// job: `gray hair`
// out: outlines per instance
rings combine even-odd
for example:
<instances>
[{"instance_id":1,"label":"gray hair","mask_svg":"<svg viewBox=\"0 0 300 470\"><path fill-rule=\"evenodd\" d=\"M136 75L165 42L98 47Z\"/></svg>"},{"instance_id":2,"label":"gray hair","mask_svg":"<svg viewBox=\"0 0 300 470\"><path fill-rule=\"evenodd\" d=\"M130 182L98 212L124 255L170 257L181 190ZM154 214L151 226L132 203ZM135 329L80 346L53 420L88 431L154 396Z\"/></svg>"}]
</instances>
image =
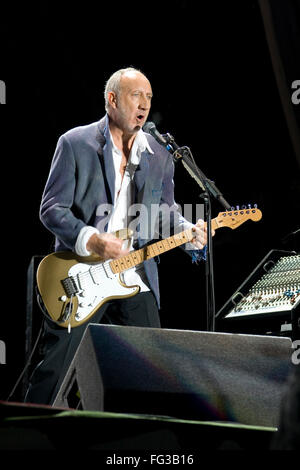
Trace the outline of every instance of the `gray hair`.
<instances>
[{"instance_id":1,"label":"gray hair","mask_svg":"<svg viewBox=\"0 0 300 470\"><path fill-rule=\"evenodd\" d=\"M130 72L136 72L141 73L144 75L141 71L133 67L128 67L119 70L113 73L106 83L104 92L105 106L106 112L108 109L108 93L110 92L114 92L118 97L120 90L120 84L121 78L125 73Z\"/></svg>"}]
</instances>

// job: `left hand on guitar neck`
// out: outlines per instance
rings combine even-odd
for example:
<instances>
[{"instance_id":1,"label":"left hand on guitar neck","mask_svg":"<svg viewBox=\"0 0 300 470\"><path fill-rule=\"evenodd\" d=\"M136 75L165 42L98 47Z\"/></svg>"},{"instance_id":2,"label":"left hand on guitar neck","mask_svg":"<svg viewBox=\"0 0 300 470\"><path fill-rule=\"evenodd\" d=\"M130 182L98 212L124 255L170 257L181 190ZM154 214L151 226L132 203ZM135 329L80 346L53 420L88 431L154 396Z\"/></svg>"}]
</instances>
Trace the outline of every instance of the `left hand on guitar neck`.
<instances>
[{"instance_id":1,"label":"left hand on guitar neck","mask_svg":"<svg viewBox=\"0 0 300 470\"><path fill-rule=\"evenodd\" d=\"M203 249L204 247L207 243L207 225L202 219L198 219L198 220L196 224L193 229L193 232L195 232L195 237L192 241L193 244L199 249ZM214 236L215 232L212 228L212 236Z\"/></svg>"}]
</instances>

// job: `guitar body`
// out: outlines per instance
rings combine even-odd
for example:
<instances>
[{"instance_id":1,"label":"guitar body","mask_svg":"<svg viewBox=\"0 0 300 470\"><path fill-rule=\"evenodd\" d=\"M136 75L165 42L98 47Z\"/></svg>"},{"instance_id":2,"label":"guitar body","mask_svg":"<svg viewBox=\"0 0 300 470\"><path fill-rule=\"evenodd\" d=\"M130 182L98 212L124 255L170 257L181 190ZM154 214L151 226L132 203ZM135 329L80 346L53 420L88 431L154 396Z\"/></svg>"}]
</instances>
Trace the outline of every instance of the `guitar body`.
<instances>
[{"instance_id":1,"label":"guitar body","mask_svg":"<svg viewBox=\"0 0 300 470\"><path fill-rule=\"evenodd\" d=\"M122 281L119 273L113 273L110 267L110 261L103 261L98 256L81 257L71 252L55 252L45 257L38 266L37 275L37 285L44 304L50 317L62 327L76 327L87 321L103 304L112 299L124 298L136 295L140 290L140 286L126 286Z\"/></svg>"}]
</instances>

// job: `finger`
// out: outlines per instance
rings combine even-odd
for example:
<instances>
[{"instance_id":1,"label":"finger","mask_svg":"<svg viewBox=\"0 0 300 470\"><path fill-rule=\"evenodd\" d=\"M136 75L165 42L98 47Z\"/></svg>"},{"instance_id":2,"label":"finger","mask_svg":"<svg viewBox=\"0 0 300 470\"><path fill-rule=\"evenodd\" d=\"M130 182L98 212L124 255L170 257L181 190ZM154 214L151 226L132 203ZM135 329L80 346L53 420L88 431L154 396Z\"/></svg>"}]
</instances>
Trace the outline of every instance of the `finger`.
<instances>
[{"instance_id":1,"label":"finger","mask_svg":"<svg viewBox=\"0 0 300 470\"><path fill-rule=\"evenodd\" d=\"M192 243L197 247L195 248L202 249L203 249L205 245L206 244L202 244L199 240L195 239L193 239Z\"/></svg>"},{"instance_id":2,"label":"finger","mask_svg":"<svg viewBox=\"0 0 300 470\"><path fill-rule=\"evenodd\" d=\"M196 225L197 227L206 229L206 224L203 219L198 219Z\"/></svg>"},{"instance_id":3,"label":"finger","mask_svg":"<svg viewBox=\"0 0 300 470\"><path fill-rule=\"evenodd\" d=\"M206 233L207 233L207 224L201 219L199 219L196 224L196 227L200 228L202 230ZM215 229L214 231L211 227L211 233L213 237L215 234Z\"/></svg>"}]
</instances>

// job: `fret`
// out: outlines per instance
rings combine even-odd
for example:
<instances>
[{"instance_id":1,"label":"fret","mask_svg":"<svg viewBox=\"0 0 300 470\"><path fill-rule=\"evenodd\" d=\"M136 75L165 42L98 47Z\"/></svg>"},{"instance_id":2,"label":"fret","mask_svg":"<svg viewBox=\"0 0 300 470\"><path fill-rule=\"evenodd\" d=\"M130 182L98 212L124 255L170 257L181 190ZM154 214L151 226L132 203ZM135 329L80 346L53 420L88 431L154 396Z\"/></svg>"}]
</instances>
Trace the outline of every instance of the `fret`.
<instances>
[{"instance_id":1,"label":"fret","mask_svg":"<svg viewBox=\"0 0 300 470\"><path fill-rule=\"evenodd\" d=\"M154 251L154 256L158 256L160 253L157 247L157 243L155 243L151 245L152 247L153 253Z\"/></svg>"},{"instance_id":2,"label":"fret","mask_svg":"<svg viewBox=\"0 0 300 470\"><path fill-rule=\"evenodd\" d=\"M177 234L173 236L174 244L175 242L176 247L181 245L182 244L180 236L180 234Z\"/></svg>"},{"instance_id":3,"label":"fret","mask_svg":"<svg viewBox=\"0 0 300 470\"><path fill-rule=\"evenodd\" d=\"M131 257L133 262L133 266L134 266L141 263L143 260L142 254L141 254L140 250L136 250L138 251L135 251L131 253Z\"/></svg>"},{"instance_id":4,"label":"fret","mask_svg":"<svg viewBox=\"0 0 300 470\"><path fill-rule=\"evenodd\" d=\"M171 250L170 249L169 238L172 238L170 237L168 238L167 238L163 240L162 241L162 245L164 249L164 252L167 251Z\"/></svg>"},{"instance_id":5,"label":"fret","mask_svg":"<svg viewBox=\"0 0 300 470\"><path fill-rule=\"evenodd\" d=\"M119 261L120 271L121 272L127 269L126 260L125 262L125 257L120 257L118 261Z\"/></svg>"},{"instance_id":6,"label":"fret","mask_svg":"<svg viewBox=\"0 0 300 470\"><path fill-rule=\"evenodd\" d=\"M171 249L176 246L175 242L173 237L169 237L168 239L168 243L170 247L170 249Z\"/></svg>"},{"instance_id":7,"label":"fret","mask_svg":"<svg viewBox=\"0 0 300 470\"><path fill-rule=\"evenodd\" d=\"M160 242L156 242L156 246L159 252L159 254L161 254L165 251L162 241L158 241Z\"/></svg>"},{"instance_id":8,"label":"fret","mask_svg":"<svg viewBox=\"0 0 300 470\"><path fill-rule=\"evenodd\" d=\"M111 268L113 273L115 274L121 272L121 270L117 259L115 259L110 262L110 266Z\"/></svg>"},{"instance_id":9,"label":"fret","mask_svg":"<svg viewBox=\"0 0 300 470\"><path fill-rule=\"evenodd\" d=\"M184 231L182 232L174 235L174 238L176 246L179 246L189 241L193 238L192 233L191 231ZM191 236L188 236L188 234L189 232Z\"/></svg>"},{"instance_id":10,"label":"fret","mask_svg":"<svg viewBox=\"0 0 300 470\"><path fill-rule=\"evenodd\" d=\"M124 271L154 257L158 255L190 241L193 237L193 233L191 229L190 229L174 235L167 238L154 243L154 244L146 246L138 250L132 252L127 255L116 260L113 260L109 263L114 274L119 273Z\"/></svg>"},{"instance_id":11,"label":"fret","mask_svg":"<svg viewBox=\"0 0 300 470\"><path fill-rule=\"evenodd\" d=\"M185 230L184 232L186 239L185 243L192 241L195 237L196 236L195 231L194 233L192 229L187 229L189 230Z\"/></svg>"},{"instance_id":12,"label":"fret","mask_svg":"<svg viewBox=\"0 0 300 470\"><path fill-rule=\"evenodd\" d=\"M130 268L134 266L134 265L131 254L130 253L125 257L123 257L124 261L128 268Z\"/></svg>"},{"instance_id":13,"label":"fret","mask_svg":"<svg viewBox=\"0 0 300 470\"><path fill-rule=\"evenodd\" d=\"M152 257L156 256L156 253L154 248L153 245L149 245L148 247L147 245L147 259L154 258Z\"/></svg>"}]
</instances>

